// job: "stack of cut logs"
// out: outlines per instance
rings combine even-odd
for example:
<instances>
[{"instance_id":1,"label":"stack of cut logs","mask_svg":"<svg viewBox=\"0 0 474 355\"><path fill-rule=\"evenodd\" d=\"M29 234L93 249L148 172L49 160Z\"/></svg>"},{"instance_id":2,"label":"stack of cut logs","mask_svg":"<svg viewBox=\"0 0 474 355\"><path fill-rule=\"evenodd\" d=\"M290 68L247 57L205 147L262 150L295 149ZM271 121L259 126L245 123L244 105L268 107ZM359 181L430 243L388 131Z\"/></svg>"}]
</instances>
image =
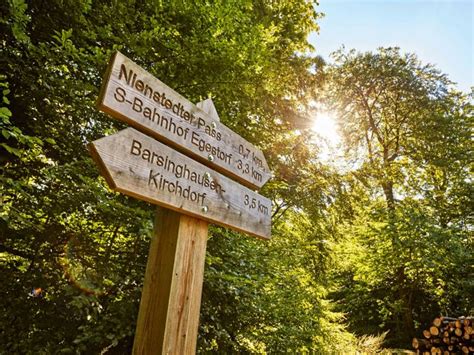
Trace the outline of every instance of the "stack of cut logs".
<instances>
[{"instance_id":1,"label":"stack of cut logs","mask_svg":"<svg viewBox=\"0 0 474 355\"><path fill-rule=\"evenodd\" d=\"M423 331L424 339L414 338L411 345L416 349L417 354L474 354L474 333L473 329L474 323L474 317L462 317L458 318L446 317L435 318L429 329Z\"/></svg>"}]
</instances>

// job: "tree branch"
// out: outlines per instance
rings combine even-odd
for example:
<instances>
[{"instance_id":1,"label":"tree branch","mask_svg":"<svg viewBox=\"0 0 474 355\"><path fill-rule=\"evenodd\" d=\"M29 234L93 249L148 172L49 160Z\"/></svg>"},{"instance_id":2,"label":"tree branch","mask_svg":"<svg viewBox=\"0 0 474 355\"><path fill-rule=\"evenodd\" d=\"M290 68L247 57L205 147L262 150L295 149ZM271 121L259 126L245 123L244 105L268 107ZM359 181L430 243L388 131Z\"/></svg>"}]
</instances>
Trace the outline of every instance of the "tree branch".
<instances>
[{"instance_id":1,"label":"tree branch","mask_svg":"<svg viewBox=\"0 0 474 355\"><path fill-rule=\"evenodd\" d=\"M10 254L24 258L29 260L33 260L34 259L34 255L26 252L9 247L3 244L1 244L0 247L0 252L6 252Z\"/></svg>"}]
</instances>

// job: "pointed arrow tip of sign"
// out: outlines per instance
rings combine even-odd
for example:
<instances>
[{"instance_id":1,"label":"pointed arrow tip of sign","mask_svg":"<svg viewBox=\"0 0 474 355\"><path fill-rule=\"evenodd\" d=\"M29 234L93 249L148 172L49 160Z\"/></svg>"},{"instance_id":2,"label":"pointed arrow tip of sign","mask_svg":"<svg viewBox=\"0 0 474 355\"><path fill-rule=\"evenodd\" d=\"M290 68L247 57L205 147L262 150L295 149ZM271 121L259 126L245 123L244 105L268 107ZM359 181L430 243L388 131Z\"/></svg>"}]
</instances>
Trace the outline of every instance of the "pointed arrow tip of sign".
<instances>
[{"instance_id":1,"label":"pointed arrow tip of sign","mask_svg":"<svg viewBox=\"0 0 474 355\"><path fill-rule=\"evenodd\" d=\"M117 186L114 181L113 177L111 175L96 146L96 144L100 144L100 140L101 141L108 138L109 137L104 137L104 138L94 141L86 145L93 159L99 167L99 171L101 174L105 179L107 183L112 190L116 190Z\"/></svg>"}]
</instances>

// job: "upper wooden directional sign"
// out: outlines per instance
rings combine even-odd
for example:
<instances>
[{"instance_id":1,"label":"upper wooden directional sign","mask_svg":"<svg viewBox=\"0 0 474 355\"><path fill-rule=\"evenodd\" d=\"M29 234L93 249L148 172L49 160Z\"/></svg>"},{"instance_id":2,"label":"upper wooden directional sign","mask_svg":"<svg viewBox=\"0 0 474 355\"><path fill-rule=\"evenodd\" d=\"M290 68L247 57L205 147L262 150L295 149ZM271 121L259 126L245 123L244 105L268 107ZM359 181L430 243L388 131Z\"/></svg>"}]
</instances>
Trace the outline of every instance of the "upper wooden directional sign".
<instances>
[{"instance_id":1,"label":"upper wooden directional sign","mask_svg":"<svg viewBox=\"0 0 474 355\"><path fill-rule=\"evenodd\" d=\"M259 188L265 184L270 177L269 169L262 152L254 146L163 83L119 52L112 56L98 102L99 109L121 120L154 137L213 168L253 188Z\"/></svg>"},{"instance_id":2,"label":"upper wooden directional sign","mask_svg":"<svg viewBox=\"0 0 474 355\"><path fill-rule=\"evenodd\" d=\"M271 232L271 201L236 182L216 172L150 137L131 128L127 128L114 135L99 139L90 144L90 149L93 157L99 166L110 187L115 190L140 199L147 201L202 219L259 237L270 238Z\"/></svg>"}]
</instances>

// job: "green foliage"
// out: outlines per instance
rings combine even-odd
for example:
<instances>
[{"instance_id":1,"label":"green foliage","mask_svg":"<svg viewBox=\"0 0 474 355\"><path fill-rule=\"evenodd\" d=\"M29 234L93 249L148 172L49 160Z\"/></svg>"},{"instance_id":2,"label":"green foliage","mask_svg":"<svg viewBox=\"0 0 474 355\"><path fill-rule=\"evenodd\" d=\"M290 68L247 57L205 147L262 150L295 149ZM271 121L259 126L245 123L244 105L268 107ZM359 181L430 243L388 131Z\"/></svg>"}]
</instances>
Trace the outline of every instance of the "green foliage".
<instances>
[{"instance_id":1,"label":"green foliage","mask_svg":"<svg viewBox=\"0 0 474 355\"><path fill-rule=\"evenodd\" d=\"M341 240L335 255L344 260L333 274L337 286L332 294L341 311L345 312L351 329L357 334L375 334L388 330L387 343L398 346L407 346L417 330L425 327L437 315L464 315L472 313L472 272L469 268L473 261L472 216L467 206L472 204L472 141L469 137L471 132L472 108L469 97L453 90L448 79L430 65L424 65L412 54L401 55L397 48L381 49L377 53L336 52L336 64L327 70L327 100L338 113L348 155L356 158L358 163L344 176L342 182L348 190L336 204L351 205L350 214L340 213L343 208L334 210L340 220L338 230Z\"/></svg>"},{"instance_id":2,"label":"green foliage","mask_svg":"<svg viewBox=\"0 0 474 355\"><path fill-rule=\"evenodd\" d=\"M339 52L334 65L321 72L322 59L302 55L311 49L306 40L309 31L318 30L316 5L302 0L276 1L122 1L58 0L38 1L11 0L0 3L0 91L0 163L0 298L0 353L130 353L152 227L153 207L109 190L85 149L87 143L125 127L96 110L95 103L109 56L118 49L193 102L212 96L223 123L263 150L275 176L261 191L273 200L273 241L263 242L212 226L208 247L198 344L199 352L242 353L296 353L377 351L386 334L389 344L402 346L410 335L440 313L454 315L472 313L472 216L466 207L472 203L472 99L453 90L445 75L392 47L365 54ZM304 127L308 108L325 81L324 98L339 112L349 157L358 163L343 172L317 161L317 150ZM358 340L346 330L345 323L356 335L367 334Z\"/></svg>"},{"instance_id":3,"label":"green foliage","mask_svg":"<svg viewBox=\"0 0 474 355\"><path fill-rule=\"evenodd\" d=\"M110 191L91 160L85 147L87 142L113 133L123 125L98 112L95 106L102 75L111 54L118 49L193 102L212 96L223 123L263 149L276 175L264 192L278 203L273 241L267 244L220 229L212 229L208 249L199 343L200 351L238 352L328 351L352 342L352 338L339 323L341 318L324 299L327 249L314 229L325 230L317 221L317 206L322 206L327 185L311 162L313 151L304 144L306 136L288 133L302 122L303 108L311 101L317 78L311 70L316 60L301 54L310 49L306 39L310 31L317 30L315 4L300 0L276 2L250 1L120 1L60 0L36 1L10 0L0 4L1 126L3 138L0 149L1 168L0 245L0 318L1 353L130 353L151 231L152 206ZM297 209L308 209L308 216L299 220ZM303 182L312 184L311 195L301 186Z\"/></svg>"},{"instance_id":4,"label":"green foliage","mask_svg":"<svg viewBox=\"0 0 474 355\"><path fill-rule=\"evenodd\" d=\"M220 230L213 233L213 237L209 242L210 256L207 261L203 298L202 323L199 341L204 350L222 353L244 352L261 353L275 353L288 352L292 353L346 351L352 348L355 339L338 323L342 321L341 315L333 311L331 305L324 299L327 293L323 278L326 272L325 265L327 245L315 235L314 225L300 213L288 212L284 221L276 222L273 239L267 244L252 240L248 242L232 233Z\"/></svg>"}]
</instances>

